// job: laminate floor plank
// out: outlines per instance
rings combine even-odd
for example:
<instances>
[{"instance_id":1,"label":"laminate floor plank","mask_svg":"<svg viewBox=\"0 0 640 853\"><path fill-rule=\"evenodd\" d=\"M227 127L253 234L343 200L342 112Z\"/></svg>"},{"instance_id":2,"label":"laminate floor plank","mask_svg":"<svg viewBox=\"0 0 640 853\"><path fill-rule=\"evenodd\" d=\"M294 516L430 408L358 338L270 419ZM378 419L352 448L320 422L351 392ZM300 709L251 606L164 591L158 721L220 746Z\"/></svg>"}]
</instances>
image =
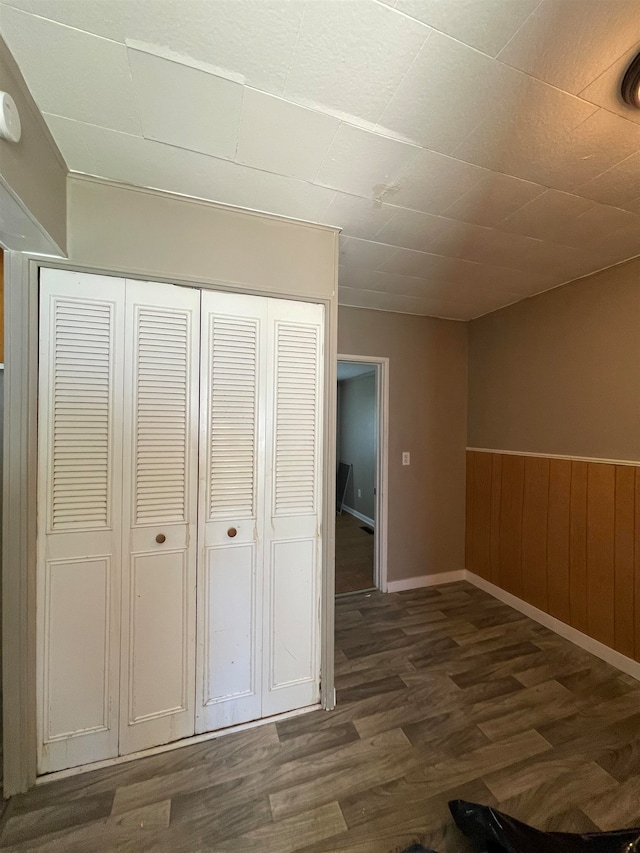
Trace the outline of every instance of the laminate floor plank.
<instances>
[{"instance_id":1,"label":"laminate floor plank","mask_svg":"<svg viewBox=\"0 0 640 853\"><path fill-rule=\"evenodd\" d=\"M396 853L416 841L443 853L466 853L472 849L452 825L447 800L461 798L496 806L533 825L555 831L586 832L640 823L640 683L468 584L458 583L386 595L373 591L338 599L336 605L336 681L338 707L332 712L317 710L170 752L44 784L11 799L0 821L0 853L252 853Z\"/></svg>"}]
</instances>

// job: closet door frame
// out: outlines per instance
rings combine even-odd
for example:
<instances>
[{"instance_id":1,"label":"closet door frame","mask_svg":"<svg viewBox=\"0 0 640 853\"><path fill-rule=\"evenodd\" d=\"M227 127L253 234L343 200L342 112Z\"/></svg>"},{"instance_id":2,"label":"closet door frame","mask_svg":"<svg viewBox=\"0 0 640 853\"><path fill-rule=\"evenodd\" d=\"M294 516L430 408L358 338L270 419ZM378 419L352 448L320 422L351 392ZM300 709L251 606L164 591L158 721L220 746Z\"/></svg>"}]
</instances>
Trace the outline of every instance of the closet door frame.
<instances>
[{"instance_id":1,"label":"closet door frame","mask_svg":"<svg viewBox=\"0 0 640 853\"><path fill-rule=\"evenodd\" d=\"M334 664L335 435L337 334L337 298L300 297L293 293L266 291L215 281L199 281L159 275L153 271L141 272L76 264L27 253L5 251L5 362L4 395L12 404L5 407L4 422L3 520L2 539L2 615L4 770L4 795L8 796L28 790L37 780L36 618L37 536L37 470L38 448L37 416L38 400L38 335L39 269L47 268L178 285L321 304L325 306L322 455L324 460L322 490L321 651L321 706L328 711L335 707ZM96 765L85 765L76 771L93 769Z\"/></svg>"}]
</instances>

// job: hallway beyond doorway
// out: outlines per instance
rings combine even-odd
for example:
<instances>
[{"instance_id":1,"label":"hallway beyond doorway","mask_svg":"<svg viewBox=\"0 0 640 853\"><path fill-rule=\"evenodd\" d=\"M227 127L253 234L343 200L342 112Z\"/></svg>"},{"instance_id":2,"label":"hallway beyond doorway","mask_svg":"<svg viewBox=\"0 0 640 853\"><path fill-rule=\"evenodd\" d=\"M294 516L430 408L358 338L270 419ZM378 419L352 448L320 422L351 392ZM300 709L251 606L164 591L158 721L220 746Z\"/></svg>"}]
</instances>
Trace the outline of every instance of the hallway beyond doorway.
<instances>
[{"instance_id":1,"label":"hallway beyond doorway","mask_svg":"<svg viewBox=\"0 0 640 853\"><path fill-rule=\"evenodd\" d=\"M375 536L363 529L368 526L354 516L343 510L343 513L336 516L336 595L371 589L375 588L374 571L374 552Z\"/></svg>"}]
</instances>

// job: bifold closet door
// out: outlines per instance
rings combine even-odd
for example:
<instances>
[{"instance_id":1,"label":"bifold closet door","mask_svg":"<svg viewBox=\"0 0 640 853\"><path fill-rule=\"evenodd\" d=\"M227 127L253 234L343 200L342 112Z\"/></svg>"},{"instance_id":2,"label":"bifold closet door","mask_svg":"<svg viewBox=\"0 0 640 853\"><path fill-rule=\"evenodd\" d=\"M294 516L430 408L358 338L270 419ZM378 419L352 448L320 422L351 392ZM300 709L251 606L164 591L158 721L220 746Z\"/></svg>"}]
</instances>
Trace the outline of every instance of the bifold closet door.
<instances>
[{"instance_id":1,"label":"bifold closet door","mask_svg":"<svg viewBox=\"0 0 640 853\"><path fill-rule=\"evenodd\" d=\"M123 508L122 627L120 729L120 754L126 754L194 734L197 513L198 392L200 318L200 294L197 289L127 280L126 287L124 374Z\"/></svg>"},{"instance_id":2,"label":"bifold closet door","mask_svg":"<svg viewBox=\"0 0 640 853\"><path fill-rule=\"evenodd\" d=\"M260 530L264 516L264 466L259 463L265 447L266 384L264 355L267 319L267 300L248 296L203 291L202 298L201 344L200 545L198 576L198 645L196 695L196 730L201 733L262 717L262 620L264 541Z\"/></svg>"},{"instance_id":3,"label":"bifold closet door","mask_svg":"<svg viewBox=\"0 0 640 853\"><path fill-rule=\"evenodd\" d=\"M39 398L37 632L38 772L43 773L118 755L118 694L120 631L121 506L124 322L125 280L51 270L41 270Z\"/></svg>"},{"instance_id":4,"label":"bifold closet door","mask_svg":"<svg viewBox=\"0 0 640 853\"><path fill-rule=\"evenodd\" d=\"M199 290L45 269L41 275L40 328L38 506L38 771L44 773L128 753L193 734L195 680L195 587L196 579L199 327Z\"/></svg>"},{"instance_id":5,"label":"bifold closet door","mask_svg":"<svg viewBox=\"0 0 640 853\"><path fill-rule=\"evenodd\" d=\"M268 368L265 470L266 509L264 523L265 541L263 694L262 717L316 704L320 699L320 583L322 532L321 528L323 341L323 305L270 299L268 304L267 364Z\"/></svg>"},{"instance_id":6,"label":"bifold closet door","mask_svg":"<svg viewBox=\"0 0 640 853\"><path fill-rule=\"evenodd\" d=\"M202 297L200 492L200 535L196 731L203 732L313 704L319 700L320 566L320 514L322 346L323 307L296 302L204 291Z\"/></svg>"}]
</instances>

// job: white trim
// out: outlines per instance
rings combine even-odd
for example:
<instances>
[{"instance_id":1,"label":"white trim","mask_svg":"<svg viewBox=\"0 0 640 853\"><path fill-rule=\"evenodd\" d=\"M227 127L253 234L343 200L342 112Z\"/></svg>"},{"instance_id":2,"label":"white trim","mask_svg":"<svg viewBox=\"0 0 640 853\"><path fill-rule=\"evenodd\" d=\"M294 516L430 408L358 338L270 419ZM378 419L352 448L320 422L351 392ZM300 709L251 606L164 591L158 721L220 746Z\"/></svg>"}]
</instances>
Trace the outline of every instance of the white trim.
<instances>
[{"instance_id":1,"label":"white trim","mask_svg":"<svg viewBox=\"0 0 640 853\"><path fill-rule=\"evenodd\" d=\"M519 451L491 449L474 447L467 447L466 450L481 453L490 453L504 455L508 455L555 459L574 461L580 461L593 463L610 464L635 467L640 467L640 461L625 460L580 456L576 456Z\"/></svg>"},{"instance_id":2,"label":"white trim","mask_svg":"<svg viewBox=\"0 0 640 853\"><path fill-rule=\"evenodd\" d=\"M388 581L387 586L387 592L391 593L420 588L435 586L457 582L465 580L465 570L455 570L436 574L419 576L395 581Z\"/></svg>"},{"instance_id":3,"label":"white trim","mask_svg":"<svg viewBox=\"0 0 640 853\"><path fill-rule=\"evenodd\" d=\"M35 781L36 787L52 782L93 771L131 762L131 761L175 750L185 746L190 746L217 739L221 737L261 726L267 723L274 723L314 711L323 708L318 704L278 714L268 718L263 718L212 732L192 736L159 746L117 757L78 766L40 776Z\"/></svg>"},{"instance_id":4,"label":"white trim","mask_svg":"<svg viewBox=\"0 0 640 853\"><path fill-rule=\"evenodd\" d=\"M354 509L347 506L343 504L342 510L367 524L373 528L375 528L375 521Z\"/></svg>"},{"instance_id":5,"label":"white trim","mask_svg":"<svg viewBox=\"0 0 640 853\"><path fill-rule=\"evenodd\" d=\"M337 354L337 361L361 363L370 363L376 365L377 438L376 491L375 514L376 521L375 530L375 540L374 581L377 588L383 592L388 592L387 571L388 553L387 549L388 535L388 447L389 425L389 357Z\"/></svg>"},{"instance_id":6,"label":"white trim","mask_svg":"<svg viewBox=\"0 0 640 853\"><path fill-rule=\"evenodd\" d=\"M592 654L625 673L640 680L640 663L616 651L550 615L544 612L469 571L465 570L464 575L466 580L494 597Z\"/></svg>"}]
</instances>

